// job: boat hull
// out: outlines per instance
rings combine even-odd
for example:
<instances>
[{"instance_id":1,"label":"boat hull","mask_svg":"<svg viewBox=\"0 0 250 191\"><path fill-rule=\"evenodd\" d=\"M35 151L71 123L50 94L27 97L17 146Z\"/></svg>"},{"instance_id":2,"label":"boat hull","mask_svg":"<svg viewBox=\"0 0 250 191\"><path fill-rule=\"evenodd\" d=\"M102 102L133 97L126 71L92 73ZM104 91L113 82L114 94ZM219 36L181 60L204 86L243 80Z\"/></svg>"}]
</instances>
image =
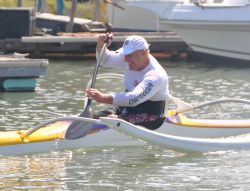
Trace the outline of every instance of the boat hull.
<instances>
[{"instance_id":1,"label":"boat hull","mask_svg":"<svg viewBox=\"0 0 250 191\"><path fill-rule=\"evenodd\" d=\"M39 128L32 128L37 129L29 135L24 135L29 132L28 130L14 131L0 132L0 155L16 155L54 151L69 149L82 148L92 147L115 146L122 146L137 145L141 145L142 143L118 132L105 126L98 120L76 117L64 117L60 119L60 118L49 121L43 125ZM64 138L65 133L67 129L74 120L80 120L80 122L84 124L83 127L88 126L92 126L91 130L87 131L86 135L81 138L70 140Z\"/></svg>"},{"instance_id":2,"label":"boat hull","mask_svg":"<svg viewBox=\"0 0 250 191\"><path fill-rule=\"evenodd\" d=\"M71 140L67 140L63 138L49 141L45 141L25 143L13 144L6 145L0 146L0 155L23 155L37 153L56 151L77 149L79 148L102 147L109 147L128 146L143 145L143 143L137 140L130 138L127 136L120 133L115 130L111 129L109 129L100 132L88 135L85 137L77 139Z\"/></svg>"},{"instance_id":3,"label":"boat hull","mask_svg":"<svg viewBox=\"0 0 250 191\"><path fill-rule=\"evenodd\" d=\"M249 16L250 6L220 6L200 7L192 4L184 5L177 4L173 9L171 13L160 18L161 22L174 31L196 52L200 54L205 61L214 62L218 57L217 63L224 63L231 59L230 63L250 63L250 23L249 25L250 18ZM210 58L206 55L214 56L214 59Z\"/></svg>"},{"instance_id":4,"label":"boat hull","mask_svg":"<svg viewBox=\"0 0 250 191\"><path fill-rule=\"evenodd\" d=\"M124 8L124 9L117 8L110 4L108 4L107 9L108 22L112 24L112 31L126 32L131 31L150 32L169 31L167 27L163 25L159 22L159 18L155 12L150 10L152 9L157 10L158 13L162 13L167 11L176 3L181 1L179 0L143 0L137 1L118 0L114 1ZM136 19L136 22L132 22Z\"/></svg>"}]
</instances>

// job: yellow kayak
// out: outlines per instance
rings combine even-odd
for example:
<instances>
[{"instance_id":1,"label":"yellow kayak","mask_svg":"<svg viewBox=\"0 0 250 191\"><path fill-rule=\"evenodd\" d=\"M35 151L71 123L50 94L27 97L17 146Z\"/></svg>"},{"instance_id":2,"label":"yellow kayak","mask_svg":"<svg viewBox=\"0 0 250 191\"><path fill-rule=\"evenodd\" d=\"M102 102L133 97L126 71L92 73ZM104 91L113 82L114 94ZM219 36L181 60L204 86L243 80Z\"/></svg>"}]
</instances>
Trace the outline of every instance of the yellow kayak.
<instances>
[{"instance_id":1,"label":"yellow kayak","mask_svg":"<svg viewBox=\"0 0 250 191\"><path fill-rule=\"evenodd\" d=\"M29 130L14 131L0 132L0 146L6 145L10 145L19 144L36 142L49 141L58 139L63 138L64 134L64 133L67 128L71 123L70 121L59 121L52 124L50 124L44 127L39 129L30 135L26 137L21 137Z\"/></svg>"}]
</instances>

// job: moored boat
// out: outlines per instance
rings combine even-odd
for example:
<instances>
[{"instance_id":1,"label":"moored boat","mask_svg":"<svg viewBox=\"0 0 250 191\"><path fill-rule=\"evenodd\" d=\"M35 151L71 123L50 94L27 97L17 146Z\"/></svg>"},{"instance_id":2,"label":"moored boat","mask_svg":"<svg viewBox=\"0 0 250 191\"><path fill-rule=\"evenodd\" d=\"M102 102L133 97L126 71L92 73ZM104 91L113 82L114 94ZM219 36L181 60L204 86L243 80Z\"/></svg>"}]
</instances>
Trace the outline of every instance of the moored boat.
<instances>
[{"instance_id":1,"label":"moored boat","mask_svg":"<svg viewBox=\"0 0 250 191\"><path fill-rule=\"evenodd\" d=\"M237 64L239 63L250 64L250 41L249 43L250 35L250 17L249 13L250 9L250 4L249 0L238 0L210 1L192 1L196 3L191 3L187 0L182 3L176 3L170 11L162 12L164 13L158 11L152 7L148 6L147 9L156 13L159 18L159 23L172 31L176 32L191 48L194 51L206 62L215 64L219 64L223 63L228 64Z\"/></svg>"},{"instance_id":2,"label":"moored boat","mask_svg":"<svg viewBox=\"0 0 250 191\"><path fill-rule=\"evenodd\" d=\"M248 0L244 0L242 1L225 1L218 4L176 4L175 6L169 14L162 15L160 18L161 23L167 26L181 37L205 62L216 64L226 63L227 64L237 64L239 63L250 64L250 41L249 43L250 35L250 15L249 17L250 5Z\"/></svg>"},{"instance_id":3,"label":"moored boat","mask_svg":"<svg viewBox=\"0 0 250 191\"><path fill-rule=\"evenodd\" d=\"M107 14L109 22L112 26L112 30L121 32L136 31L150 32L169 31L168 28L160 23L158 15L155 12L147 10L149 6L160 14L170 10L172 6L176 4L177 2L181 2L183 0L113 0L112 3L107 5Z\"/></svg>"},{"instance_id":4,"label":"moored boat","mask_svg":"<svg viewBox=\"0 0 250 191\"><path fill-rule=\"evenodd\" d=\"M36 87L36 79L45 75L46 73L49 62L47 59L36 59L26 58L27 54L13 53L15 54L8 54L0 55L0 91L14 92L19 91L34 91Z\"/></svg>"}]
</instances>

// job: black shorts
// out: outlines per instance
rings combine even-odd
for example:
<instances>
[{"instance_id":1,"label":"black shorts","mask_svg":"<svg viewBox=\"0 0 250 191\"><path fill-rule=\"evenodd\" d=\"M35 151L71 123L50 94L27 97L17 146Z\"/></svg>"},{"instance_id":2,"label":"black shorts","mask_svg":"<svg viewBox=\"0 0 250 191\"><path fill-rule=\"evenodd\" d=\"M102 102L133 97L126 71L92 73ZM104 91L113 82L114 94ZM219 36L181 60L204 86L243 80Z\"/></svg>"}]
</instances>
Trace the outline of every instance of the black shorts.
<instances>
[{"instance_id":1,"label":"black shorts","mask_svg":"<svg viewBox=\"0 0 250 191\"><path fill-rule=\"evenodd\" d=\"M149 129L153 130L159 128L163 123L165 119L164 113L165 105L165 101L161 101L157 102L148 101L135 107L113 107L103 110L100 111L93 114L93 118L98 119L99 117L103 117L107 116L111 114L115 114L119 116L121 118L133 124L143 126ZM123 111L126 110L126 112Z\"/></svg>"}]
</instances>

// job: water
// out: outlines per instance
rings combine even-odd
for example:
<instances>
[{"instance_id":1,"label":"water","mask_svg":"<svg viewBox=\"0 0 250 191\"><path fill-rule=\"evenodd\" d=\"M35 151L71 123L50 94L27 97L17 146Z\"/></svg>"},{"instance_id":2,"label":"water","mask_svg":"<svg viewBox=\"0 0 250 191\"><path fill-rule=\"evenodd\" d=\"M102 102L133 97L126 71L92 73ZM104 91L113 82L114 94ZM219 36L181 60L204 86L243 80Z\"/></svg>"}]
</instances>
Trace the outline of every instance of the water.
<instances>
[{"instance_id":1,"label":"water","mask_svg":"<svg viewBox=\"0 0 250 191\"><path fill-rule=\"evenodd\" d=\"M147 191L158 190L219 190L249 190L250 151L236 151L201 153L181 153L154 146L144 145L146 146L95 148L71 150L20 156L0 156L0 190L106 190L143 190ZM78 114L82 111L83 105L84 89L88 80L91 76L95 61L91 60L72 61L50 60L48 72L44 78L38 79L37 92L15 93L0 93L0 100L0 126L1 130L13 130L30 128L46 120L57 117L56 113L63 114ZM194 104L223 97L250 99L250 68L224 67L215 67L199 63L172 63L161 61L169 76L171 94L188 102ZM250 106L239 104L223 104L219 106L196 110L187 114L193 117L208 118L249 118ZM118 90L120 82L116 81L116 85L103 81L97 83L97 87L107 91ZM99 73L108 72L122 72L116 70L100 68ZM100 108L104 105L96 105L95 109ZM169 103L168 107L173 108L173 104Z\"/></svg>"}]
</instances>

